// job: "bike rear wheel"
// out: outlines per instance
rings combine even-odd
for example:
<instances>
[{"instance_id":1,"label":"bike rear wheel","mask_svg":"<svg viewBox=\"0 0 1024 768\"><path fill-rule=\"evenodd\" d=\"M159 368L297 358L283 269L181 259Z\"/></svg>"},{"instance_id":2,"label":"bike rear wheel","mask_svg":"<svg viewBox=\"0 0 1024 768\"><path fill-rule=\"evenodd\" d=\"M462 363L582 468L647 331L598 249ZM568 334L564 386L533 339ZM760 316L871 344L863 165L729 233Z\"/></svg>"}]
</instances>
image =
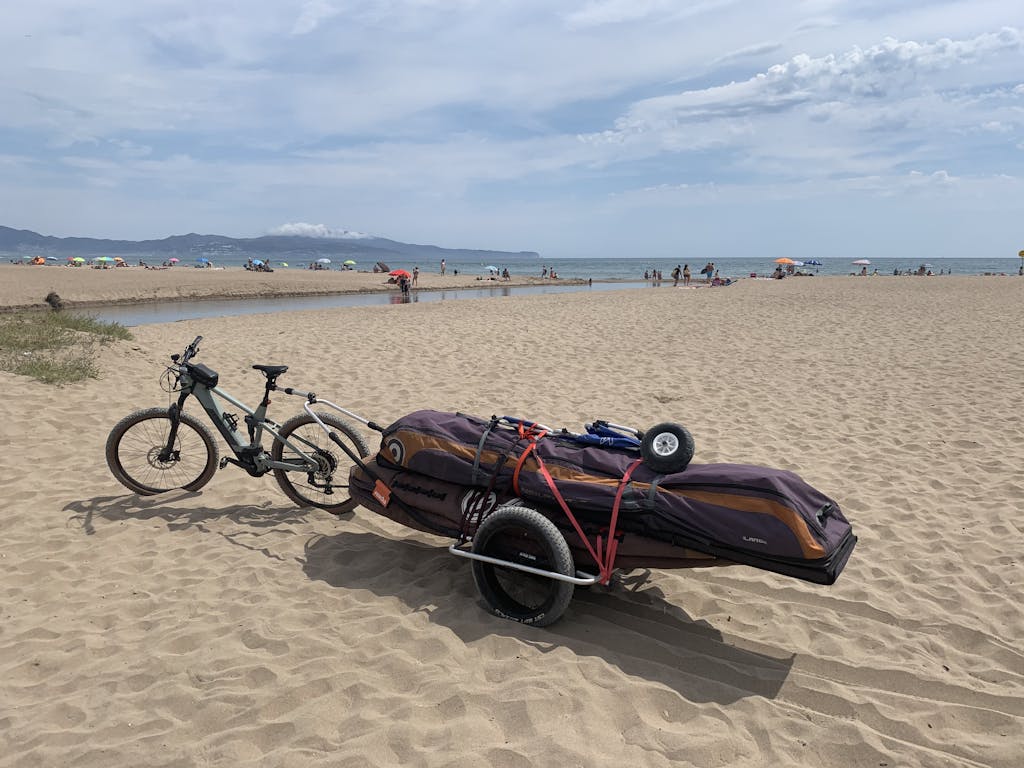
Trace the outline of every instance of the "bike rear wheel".
<instances>
[{"instance_id":1,"label":"bike rear wheel","mask_svg":"<svg viewBox=\"0 0 1024 768\"><path fill-rule=\"evenodd\" d=\"M313 473L302 470L289 471L275 468L274 476L285 495L300 507L313 506L335 514L349 513L358 503L349 496L349 471L356 464L328 435L309 414L303 413L287 421L280 429L280 438L289 440L307 455L311 455L319 466ZM370 451L365 441L352 425L330 414L317 414L360 459L369 456ZM275 462L300 460L300 454L276 439L271 450L271 457Z\"/></svg>"},{"instance_id":2,"label":"bike rear wheel","mask_svg":"<svg viewBox=\"0 0 1024 768\"><path fill-rule=\"evenodd\" d=\"M196 491L206 485L217 471L218 450L210 431L199 421L184 412L179 415L179 424L171 455L165 461L159 458L166 447L172 424L167 408L151 408L131 413L114 426L107 439L105 453L108 466L116 479L128 489L140 495L153 495L177 489Z\"/></svg>"}]
</instances>

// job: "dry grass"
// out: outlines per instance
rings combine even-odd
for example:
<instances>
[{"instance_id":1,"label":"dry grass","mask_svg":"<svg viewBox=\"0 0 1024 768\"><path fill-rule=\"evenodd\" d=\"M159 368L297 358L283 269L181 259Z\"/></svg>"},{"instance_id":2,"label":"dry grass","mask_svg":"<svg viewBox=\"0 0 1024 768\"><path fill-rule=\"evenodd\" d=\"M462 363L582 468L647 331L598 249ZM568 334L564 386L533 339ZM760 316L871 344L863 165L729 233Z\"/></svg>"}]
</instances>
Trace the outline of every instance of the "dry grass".
<instances>
[{"instance_id":1,"label":"dry grass","mask_svg":"<svg viewBox=\"0 0 1024 768\"><path fill-rule=\"evenodd\" d=\"M129 329L115 323L104 323L90 317L61 312L22 312L9 314L0 314L0 369L29 377L43 383L60 385L97 377L99 372L94 360L97 347L119 339L132 339Z\"/></svg>"}]
</instances>

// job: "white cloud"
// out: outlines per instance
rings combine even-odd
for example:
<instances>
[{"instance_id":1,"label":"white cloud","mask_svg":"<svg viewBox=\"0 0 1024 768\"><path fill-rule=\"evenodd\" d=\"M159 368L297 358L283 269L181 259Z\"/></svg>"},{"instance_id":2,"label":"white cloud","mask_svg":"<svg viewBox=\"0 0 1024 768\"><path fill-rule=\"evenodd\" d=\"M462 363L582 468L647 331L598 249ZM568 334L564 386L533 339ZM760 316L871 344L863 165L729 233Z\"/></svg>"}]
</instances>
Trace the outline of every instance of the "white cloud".
<instances>
[{"instance_id":1,"label":"white cloud","mask_svg":"<svg viewBox=\"0 0 1024 768\"><path fill-rule=\"evenodd\" d=\"M800 54L745 81L637 101L616 124L617 131L641 131L671 126L687 119L706 119L710 117L736 117L763 111L791 109L805 104L882 98L896 92L924 90L932 84L920 79L923 75L990 56L1022 50L1022 35L1017 29L1005 28L997 33L987 33L968 40L942 40L932 43L902 42L889 38L867 49L854 48L844 54L816 57Z\"/></svg>"},{"instance_id":2,"label":"white cloud","mask_svg":"<svg viewBox=\"0 0 1024 768\"><path fill-rule=\"evenodd\" d=\"M321 22L340 13L340 9L333 3L323 0L309 0L303 4L301 12L294 24L291 31L292 35L302 35L310 33L318 27Z\"/></svg>"},{"instance_id":3,"label":"white cloud","mask_svg":"<svg viewBox=\"0 0 1024 768\"><path fill-rule=\"evenodd\" d=\"M363 233L329 227L323 224L312 224L301 222L283 224L270 230L268 234L277 235L311 237L327 239L364 239L372 236Z\"/></svg>"}]
</instances>

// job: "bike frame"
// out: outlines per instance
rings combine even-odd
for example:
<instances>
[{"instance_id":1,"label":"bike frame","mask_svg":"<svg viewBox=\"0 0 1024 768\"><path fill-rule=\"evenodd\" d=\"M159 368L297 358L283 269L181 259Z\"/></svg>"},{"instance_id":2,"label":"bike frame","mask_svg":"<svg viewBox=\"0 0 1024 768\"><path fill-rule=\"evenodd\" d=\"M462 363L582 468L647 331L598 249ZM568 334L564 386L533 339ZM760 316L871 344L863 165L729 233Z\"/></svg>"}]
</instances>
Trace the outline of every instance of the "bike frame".
<instances>
[{"instance_id":1,"label":"bike frame","mask_svg":"<svg viewBox=\"0 0 1024 768\"><path fill-rule=\"evenodd\" d=\"M180 415L189 396L194 396L235 455L237 464L254 476L260 476L272 470L315 472L319 465L312 455L295 441L281 437L279 430L281 425L266 417L270 399L271 384L269 380L263 400L255 410L219 387L211 387L193 378L185 364L175 367L181 389L177 403L169 408L172 425L164 455L170 456L175 441ZM262 440L264 432L268 432L276 442L280 442L299 455L295 458L287 461L274 461L269 452L263 449ZM317 400L313 395L288 388L284 392L308 398L303 407L329 435L329 431L309 406L313 403L321 403L342 411L331 403ZM221 400L245 412L244 420L249 434L248 441L240 430L237 417L224 411ZM308 450L316 447L302 441Z\"/></svg>"}]
</instances>

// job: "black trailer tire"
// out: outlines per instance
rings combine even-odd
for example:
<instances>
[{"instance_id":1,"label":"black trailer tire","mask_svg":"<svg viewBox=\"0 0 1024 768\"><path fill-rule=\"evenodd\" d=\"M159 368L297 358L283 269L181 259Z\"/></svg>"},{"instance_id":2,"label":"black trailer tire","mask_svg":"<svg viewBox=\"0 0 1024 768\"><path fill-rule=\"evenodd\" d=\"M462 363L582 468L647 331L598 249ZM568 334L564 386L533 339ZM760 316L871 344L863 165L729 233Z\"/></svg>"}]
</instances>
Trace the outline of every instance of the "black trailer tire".
<instances>
[{"instance_id":1,"label":"black trailer tire","mask_svg":"<svg viewBox=\"0 0 1024 768\"><path fill-rule=\"evenodd\" d=\"M693 457L695 449L694 439L688 430L680 424L666 422L658 424L645 432L641 444L641 455L646 465L656 472L669 474L683 471L689 464Z\"/></svg>"},{"instance_id":2,"label":"black trailer tire","mask_svg":"<svg viewBox=\"0 0 1024 768\"><path fill-rule=\"evenodd\" d=\"M472 552L570 576L575 574L573 560L565 539L554 524L538 512L528 507L507 505L498 508L484 519L474 536ZM473 560L473 575L479 591L492 612L502 618L539 627L548 626L560 618L573 598L574 584L480 561Z\"/></svg>"}]
</instances>

